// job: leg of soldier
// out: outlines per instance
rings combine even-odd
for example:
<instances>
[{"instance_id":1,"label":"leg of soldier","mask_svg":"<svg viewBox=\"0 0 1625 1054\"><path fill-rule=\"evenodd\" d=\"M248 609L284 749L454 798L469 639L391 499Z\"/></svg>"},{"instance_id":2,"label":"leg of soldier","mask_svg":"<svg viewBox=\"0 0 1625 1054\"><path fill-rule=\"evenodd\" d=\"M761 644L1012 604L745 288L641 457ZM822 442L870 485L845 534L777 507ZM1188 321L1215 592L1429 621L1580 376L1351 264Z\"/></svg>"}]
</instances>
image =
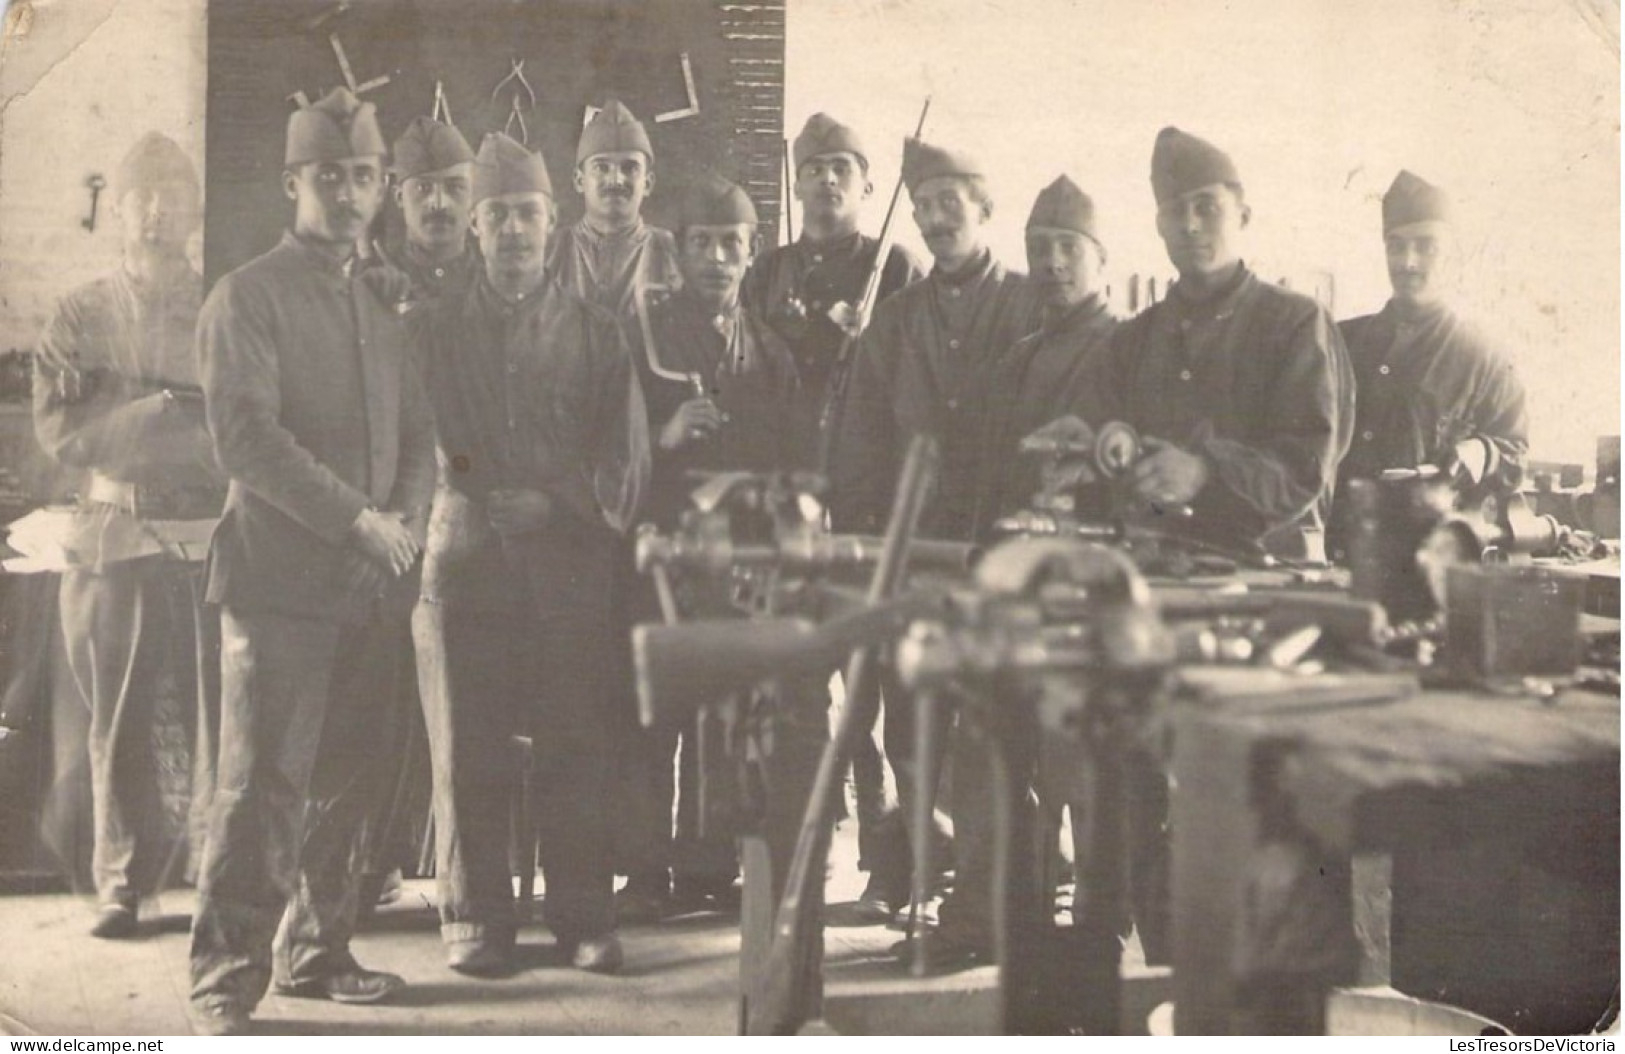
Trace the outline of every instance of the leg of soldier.
<instances>
[{"instance_id":1,"label":"leg of soldier","mask_svg":"<svg viewBox=\"0 0 1625 1054\"><path fill-rule=\"evenodd\" d=\"M115 928L98 921L97 935L128 936L133 930L139 898L148 891L160 863L147 858L163 852L155 842L161 814L152 726L165 659L166 609L161 595L160 562L152 559L115 564L102 571L78 570L62 574L59 597L63 631L72 675L91 712L89 747L93 809L93 875L104 920L113 920L113 912L127 925Z\"/></svg>"},{"instance_id":2,"label":"leg of soldier","mask_svg":"<svg viewBox=\"0 0 1625 1054\"><path fill-rule=\"evenodd\" d=\"M284 917L276 946L278 983L295 986L317 983L356 967L349 949L354 930L362 872L369 855L366 821L375 810L385 778L398 767L407 669L401 661L406 654L409 633L406 609L397 606L377 614L364 625L343 628L338 639L326 712L307 798L297 891Z\"/></svg>"},{"instance_id":3,"label":"leg of soldier","mask_svg":"<svg viewBox=\"0 0 1625 1054\"><path fill-rule=\"evenodd\" d=\"M953 762L952 811L954 822L955 879L952 892L940 907L939 916L945 945L983 955L992 951L995 854L1000 822L996 808L993 730L975 727L963 710L950 733ZM1034 810L1030 796L1039 752L1036 729L999 726L1011 808L1006 888L1000 893L1018 910L1030 914L1038 901L1033 849ZM1015 923L1014 910L1006 918Z\"/></svg>"},{"instance_id":4,"label":"leg of soldier","mask_svg":"<svg viewBox=\"0 0 1625 1054\"><path fill-rule=\"evenodd\" d=\"M199 882L218 770L221 729L221 630L218 612L204 603L204 582L200 566L188 569L186 581L190 611L193 648L196 718L192 757L191 794L188 817L190 847L188 877L195 885Z\"/></svg>"},{"instance_id":5,"label":"leg of soldier","mask_svg":"<svg viewBox=\"0 0 1625 1054\"><path fill-rule=\"evenodd\" d=\"M523 641L523 620L515 614L477 610L423 599L414 611L413 624L421 697L432 762L437 887L443 940L453 956L490 950L504 956L512 946L516 924L509 862L510 818L515 781L509 738L519 729L515 644L534 648L534 642Z\"/></svg>"},{"instance_id":6,"label":"leg of soldier","mask_svg":"<svg viewBox=\"0 0 1625 1054\"><path fill-rule=\"evenodd\" d=\"M910 819L913 815L917 778L915 750L915 708L913 695L905 689L888 664L883 666L879 680L883 706L883 743L897 792L897 820L883 826L871 875L882 875L890 895L896 898L892 906L899 909L908 903L912 865ZM933 789L937 804L934 810L932 857L939 879L949 866L951 854L946 824L942 815L942 796ZM938 726L933 740L938 746L938 756L926 761L937 772L932 784L939 789L942 783L942 770L947 757L951 715L939 706L937 713Z\"/></svg>"},{"instance_id":7,"label":"leg of soldier","mask_svg":"<svg viewBox=\"0 0 1625 1054\"><path fill-rule=\"evenodd\" d=\"M576 953L584 943L610 937L614 930L610 749L611 721L608 696L616 625L606 593L618 551L599 537L582 537L565 527L546 536L510 543L510 565L528 573L533 614L527 625L532 636L525 682L538 759L536 778L540 857L546 889L545 918L560 944ZM618 968L618 948L613 963L595 963L588 968Z\"/></svg>"},{"instance_id":8,"label":"leg of soldier","mask_svg":"<svg viewBox=\"0 0 1625 1054\"><path fill-rule=\"evenodd\" d=\"M737 836L738 758L727 753L725 721L715 712L700 711L685 724L678 738L676 828L672 848L673 891L675 899L685 907L731 907L731 891L738 872ZM719 807L714 799L720 795L726 802Z\"/></svg>"},{"instance_id":9,"label":"leg of soldier","mask_svg":"<svg viewBox=\"0 0 1625 1054\"><path fill-rule=\"evenodd\" d=\"M297 884L305 802L329 698L328 685L339 634L336 625L314 620L226 609L221 612L222 664L222 709L219 769L191 939L192 1005L201 1013L250 1012L263 996L271 976L273 936Z\"/></svg>"},{"instance_id":10,"label":"leg of soldier","mask_svg":"<svg viewBox=\"0 0 1625 1054\"><path fill-rule=\"evenodd\" d=\"M1130 864L1130 897L1134 921L1148 965L1165 965L1171 961L1171 869L1169 823L1170 793L1167 774L1156 760L1143 750L1135 750L1126 757L1124 765L1124 794L1128 815L1128 849Z\"/></svg>"},{"instance_id":11,"label":"leg of soldier","mask_svg":"<svg viewBox=\"0 0 1625 1054\"><path fill-rule=\"evenodd\" d=\"M629 555L620 561L614 618L619 629L611 643L615 653L612 698L616 701L613 735L615 770L616 819L613 828L615 870L628 877L627 887L617 899L617 912L622 921L632 923L657 921L666 911L671 890L671 861L673 834L673 810L677 792L674 769L678 732L671 724L645 729L640 719L632 669L631 634L634 624L661 620L652 589L636 573Z\"/></svg>"}]
</instances>

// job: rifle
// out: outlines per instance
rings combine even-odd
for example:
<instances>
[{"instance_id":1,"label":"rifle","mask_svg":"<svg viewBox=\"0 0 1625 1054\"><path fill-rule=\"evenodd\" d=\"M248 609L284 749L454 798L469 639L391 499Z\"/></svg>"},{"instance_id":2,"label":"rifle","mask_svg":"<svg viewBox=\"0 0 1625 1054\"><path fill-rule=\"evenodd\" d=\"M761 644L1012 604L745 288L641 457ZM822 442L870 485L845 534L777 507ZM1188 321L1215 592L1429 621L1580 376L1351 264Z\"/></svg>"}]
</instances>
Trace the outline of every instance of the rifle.
<instances>
[{"instance_id":1,"label":"rifle","mask_svg":"<svg viewBox=\"0 0 1625 1054\"><path fill-rule=\"evenodd\" d=\"M900 169L882 224L874 258L870 265L863 291L855 307L857 314L856 325L847 329L829 377L819 421L819 469L827 476L831 467L834 436L850 376L852 353L858 338L868 324L890 247L890 231L897 205L904 187L904 177ZM917 139L922 135L931 100L927 95L913 137Z\"/></svg>"},{"instance_id":2,"label":"rifle","mask_svg":"<svg viewBox=\"0 0 1625 1054\"><path fill-rule=\"evenodd\" d=\"M871 647L853 651L845 675L849 703L842 711L837 730L821 755L778 906L758 1002L744 1006L742 1017L747 1034L793 1034L818 1010L822 917L807 906L820 903L833 814L843 774L851 758L857 737L871 725L879 696L869 688L876 673L876 653ZM904 463L880 557L866 596L871 605L880 605L892 596L906 568L908 545L936 471L938 450L930 436L915 436Z\"/></svg>"},{"instance_id":3,"label":"rifle","mask_svg":"<svg viewBox=\"0 0 1625 1054\"><path fill-rule=\"evenodd\" d=\"M915 620L935 614L946 599L943 591L923 590L877 605L867 606L819 624L803 618L701 621L672 625L644 624L633 629L633 649L640 717L646 727L677 724L699 705L763 682L830 672L856 649L895 639Z\"/></svg>"}]
</instances>

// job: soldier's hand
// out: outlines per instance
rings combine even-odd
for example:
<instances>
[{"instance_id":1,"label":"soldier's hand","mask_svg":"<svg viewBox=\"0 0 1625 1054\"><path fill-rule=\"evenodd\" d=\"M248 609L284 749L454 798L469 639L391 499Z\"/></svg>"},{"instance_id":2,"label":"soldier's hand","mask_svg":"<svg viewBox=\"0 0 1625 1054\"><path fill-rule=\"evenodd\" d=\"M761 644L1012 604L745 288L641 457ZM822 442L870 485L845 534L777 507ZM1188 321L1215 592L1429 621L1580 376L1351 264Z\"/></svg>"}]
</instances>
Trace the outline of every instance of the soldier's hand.
<instances>
[{"instance_id":1,"label":"soldier's hand","mask_svg":"<svg viewBox=\"0 0 1625 1054\"><path fill-rule=\"evenodd\" d=\"M418 543L398 514L382 512L369 508L363 510L352 526L352 531L362 551L379 565L398 577L411 569L419 554Z\"/></svg>"},{"instance_id":2,"label":"soldier's hand","mask_svg":"<svg viewBox=\"0 0 1625 1054\"><path fill-rule=\"evenodd\" d=\"M861 335L862 327L862 319L857 309L843 300L833 305L827 313L828 318L837 325L848 338L855 339Z\"/></svg>"},{"instance_id":3,"label":"soldier's hand","mask_svg":"<svg viewBox=\"0 0 1625 1054\"><path fill-rule=\"evenodd\" d=\"M662 449L670 451L677 449L688 443L704 439L721 427L725 419L715 402L708 397L698 397L684 402L661 430L659 442Z\"/></svg>"},{"instance_id":4,"label":"soldier's hand","mask_svg":"<svg viewBox=\"0 0 1625 1054\"><path fill-rule=\"evenodd\" d=\"M345 580L344 589L352 604L363 607L369 602L381 596L385 590L388 582L388 575L382 566L370 558L355 552L346 554L344 572Z\"/></svg>"},{"instance_id":5,"label":"soldier's hand","mask_svg":"<svg viewBox=\"0 0 1625 1054\"><path fill-rule=\"evenodd\" d=\"M551 501L544 493L533 490L499 490L490 492L487 502L488 519L492 527L499 535L508 536L520 534L539 529L546 523L551 511Z\"/></svg>"},{"instance_id":6,"label":"soldier's hand","mask_svg":"<svg viewBox=\"0 0 1625 1054\"><path fill-rule=\"evenodd\" d=\"M1147 436L1142 441L1145 452L1132 468L1135 493L1143 500L1162 507L1188 505L1201 491L1207 482L1209 474L1207 463L1200 457L1157 437Z\"/></svg>"}]
</instances>

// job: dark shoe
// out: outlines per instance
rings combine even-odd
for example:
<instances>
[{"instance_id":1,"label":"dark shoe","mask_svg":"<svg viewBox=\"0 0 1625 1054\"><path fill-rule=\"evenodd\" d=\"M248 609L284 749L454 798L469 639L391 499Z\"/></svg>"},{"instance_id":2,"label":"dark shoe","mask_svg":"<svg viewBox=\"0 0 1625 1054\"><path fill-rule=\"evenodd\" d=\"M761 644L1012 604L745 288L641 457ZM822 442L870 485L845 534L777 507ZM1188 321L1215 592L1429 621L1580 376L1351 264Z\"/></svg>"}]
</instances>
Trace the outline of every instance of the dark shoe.
<instances>
[{"instance_id":1,"label":"dark shoe","mask_svg":"<svg viewBox=\"0 0 1625 1054\"><path fill-rule=\"evenodd\" d=\"M622 925L648 925L659 923L671 913L672 901L671 896L640 892L629 887L618 892L615 898L616 921Z\"/></svg>"},{"instance_id":2,"label":"dark shoe","mask_svg":"<svg viewBox=\"0 0 1625 1054\"><path fill-rule=\"evenodd\" d=\"M919 943L923 938L926 969L932 975L949 974L992 963L994 958L990 944L975 940L969 940L939 929L928 929L894 944L889 951L904 967L911 967L916 959Z\"/></svg>"},{"instance_id":3,"label":"dark shoe","mask_svg":"<svg viewBox=\"0 0 1625 1054\"><path fill-rule=\"evenodd\" d=\"M624 963L624 955L621 943L613 933L575 943L570 949L571 964L576 968L587 972L610 974L618 972Z\"/></svg>"},{"instance_id":4,"label":"dark shoe","mask_svg":"<svg viewBox=\"0 0 1625 1054\"><path fill-rule=\"evenodd\" d=\"M447 945L447 964L454 971L475 977L497 977L512 972L512 961L511 950L504 946L484 941L457 941Z\"/></svg>"},{"instance_id":5,"label":"dark shoe","mask_svg":"<svg viewBox=\"0 0 1625 1054\"><path fill-rule=\"evenodd\" d=\"M910 897L906 889L901 889L877 875L872 874L854 906L854 914L863 921L880 924L892 922L898 912L908 905Z\"/></svg>"},{"instance_id":6,"label":"dark shoe","mask_svg":"<svg viewBox=\"0 0 1625 1054\"><path fill-rule=\"evenodd\" d=\"M406 986L403 978L390 973L368 970L356 965L329 975L321 979L290 984L279 983L276 987L277 994L297 998L325 999L344 1004L370 1004L382 1001Z\"/></svg>"},{"instance_id":7,"label":"dark shoe","mask_svg":"<svg viewBox=\"0 0 1625 1054\"><path fill-rule=\"evenodd\" d=\"M120 904L108 904L99 909L96 920L90 931L92 936L103 939L128 939L134 937L137 931L137 912L134 908Z\"/></svg>"},{"instance_id":8,"label":"dark shoe","mask_svg":"<svg viewBox=\"0 0 1625 1054\"><path fill-rule=\"evenodd\" d=\"M672 886L672 902L678 912L716 912L724 914L737 914L740 910L742 895L732 876L675 876Z\"/></svg>"},{"instance_id":9,"label":"dark shoe","mask_svg":"<svg viewBox=\"0 0 1625 1054\"><path fill-rule=\"evenodd\" d=\"M250 1018L246 1012L231 1006L215 1006L206 1008L188 1007L188 1016L193 1034L200 1036L239 1036L248 1034L250 1030Z\"/></svg>"}]
</instances>

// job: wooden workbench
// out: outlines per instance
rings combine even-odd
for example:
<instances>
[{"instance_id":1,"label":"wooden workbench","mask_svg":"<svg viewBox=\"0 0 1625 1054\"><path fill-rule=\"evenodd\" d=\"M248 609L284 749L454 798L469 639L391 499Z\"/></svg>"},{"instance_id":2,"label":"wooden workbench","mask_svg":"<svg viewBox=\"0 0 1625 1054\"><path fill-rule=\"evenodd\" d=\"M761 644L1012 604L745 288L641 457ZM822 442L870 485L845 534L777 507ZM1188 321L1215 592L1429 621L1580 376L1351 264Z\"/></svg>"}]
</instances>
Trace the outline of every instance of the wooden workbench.
<instances>
[{"instance_id":1,"label":"wooden workbench","mask_svg":"<svg viewBox=\"0 0 1625 1054\"><path fill-rule=\"evenodd\" d=\"M1476 1010L1523 1033L1586 1032L1605 1020L1619 982L1620 710L1618 699L1572 691L1548 702L1464 691L1429 691L1383 702L1316 706L1297 700L1188 701L1176 707L1172 821L1175 1026L1180 1035L1317 1031L1327 987L1354 981L1348 862L1356 852L1389 851L1394 867L1393 984L1402 990Z\"/></svg>"}]
</instances>

